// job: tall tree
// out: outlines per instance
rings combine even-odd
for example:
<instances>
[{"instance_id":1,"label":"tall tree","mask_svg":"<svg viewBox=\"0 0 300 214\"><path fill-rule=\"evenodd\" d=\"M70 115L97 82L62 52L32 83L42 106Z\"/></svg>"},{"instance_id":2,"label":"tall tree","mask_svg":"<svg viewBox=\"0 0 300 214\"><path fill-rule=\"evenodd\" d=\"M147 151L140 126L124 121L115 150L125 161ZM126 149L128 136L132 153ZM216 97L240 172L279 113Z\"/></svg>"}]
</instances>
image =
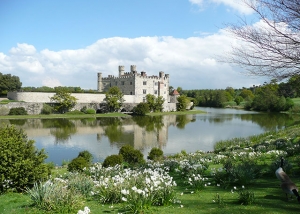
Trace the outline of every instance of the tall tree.
<instances>
[{"instance_id":1,"label":"tall tree","mask_svg":"<svg viewBox=\"0 0 300 214\"><path fill-rule=\"evenodd\" d=\"M123 97L124 96L120 89L116 86L113 87L112 86L106 94L105 100L108 106L110 112L114 112L118 111L121 107L124 101L125 101Z\"/></svg>"},{"instance_id":2,"label":"tall tree","mask_svg":"<svg viewBox=\"0 0 300 214\"><path fill-rule=\"evenodd\" d=\"M12 91L18 90L21 89L22 83L19 78L20 77L9 74L2 74L0 71L0 94L7 94L7 92Z\"/></svg>"},{"instance_id":3,"label":"tall tree","mask_svg":"<svg viewBox=\"0 0 300 214\"><path fill-rule=\"evenodd\" d=\"M68 111L73 107L75 106L76 102L77 99L73 96L71 94L68 89L69 88L63 87L56 87L55 89L56 93L54 96L50 98L50 100L58 104L53 108L57 111L61 113L64 113Z\"/></svg>"},{"instance_id":4,"label":"tall tree","mask_svg":"<svg viewBox=\"0 0 300 214\"><path fill-rule=\"evenodd\" d=\"M227 58L227 62L235 63L247 69L249 74L260 76L265 76L274 78L281 80L292 76L296 74L300 74L300 39L299 35L300 27L300 4L299 0L242 0L248 7L252 9L260 20L259 24L253 25L243 18L239 24L230 24L227 29L232 34L243 43L233 47L231 58Z\"/></svg>"}]
</instances>

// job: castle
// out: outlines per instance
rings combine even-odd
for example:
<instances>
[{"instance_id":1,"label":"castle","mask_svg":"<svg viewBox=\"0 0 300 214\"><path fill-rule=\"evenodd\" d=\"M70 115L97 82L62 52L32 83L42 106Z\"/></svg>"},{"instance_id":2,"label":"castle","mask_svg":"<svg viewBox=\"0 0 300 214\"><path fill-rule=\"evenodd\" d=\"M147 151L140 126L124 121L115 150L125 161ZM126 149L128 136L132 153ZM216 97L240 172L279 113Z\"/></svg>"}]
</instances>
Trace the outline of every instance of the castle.
<instances>
[{"instance_id":1,"label":"castle","mask_svg":"<svg viewBox=\"0 0 300 214\"><path fill-rule=\"evenodd\" d=\"M155 97L161 96L165 99L166 103L170 101L169 94L169 74L164 74L164 72L160 71L158 76L147 76L146 72L143 71L139 73L136 69L136 65L131 65L130 72L125 72L125 66L119 66L119 75L120 76L116 77L112 75L108 75L108 77L102 77L102 73L98 73L98 84L97 88L98 92L107 92L110 87L117 86L121 90L124 95L134 95L136 101L141 102L145 102L147 94L151 94L157 96Z\"/></svg>"}]
</instances>

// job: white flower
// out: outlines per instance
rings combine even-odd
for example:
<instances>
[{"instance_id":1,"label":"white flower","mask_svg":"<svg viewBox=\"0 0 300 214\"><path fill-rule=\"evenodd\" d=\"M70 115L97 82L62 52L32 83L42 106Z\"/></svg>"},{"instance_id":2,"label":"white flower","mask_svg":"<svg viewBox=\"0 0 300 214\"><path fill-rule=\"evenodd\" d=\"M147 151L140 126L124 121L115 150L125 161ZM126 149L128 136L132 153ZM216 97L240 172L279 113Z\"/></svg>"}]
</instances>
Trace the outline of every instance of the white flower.
<instances>
[{"instance_id":1,"label":"white flower","mask_svg":"<svg viewBox=\"0 0 300 214\"><path fill-rule=\"evenodd\" d=\"M128 198L123 197L122 196L122 201L125 201L126 203L127 199Z\"/></svg>"}]
</instances>

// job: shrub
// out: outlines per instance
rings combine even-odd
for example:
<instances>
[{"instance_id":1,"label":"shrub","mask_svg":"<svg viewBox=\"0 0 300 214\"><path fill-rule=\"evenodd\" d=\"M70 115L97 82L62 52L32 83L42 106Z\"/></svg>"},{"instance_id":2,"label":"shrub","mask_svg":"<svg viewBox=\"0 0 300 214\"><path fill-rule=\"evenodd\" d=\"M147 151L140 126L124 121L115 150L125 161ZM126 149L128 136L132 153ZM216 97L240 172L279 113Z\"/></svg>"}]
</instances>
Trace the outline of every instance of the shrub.
<instances>
[{"instance_id":1,"label":"shrub","mask_svg":"<svg viewBox=\"0 0 300 214\"><path fill-rule=\"evenodd\" d=\"M68 188L73 189L79 192L84 196L87 198L90 196L93 189L94 184L93 179L89 176L85 175L81 173L81 174L76 173L76 174L71 173L68 177Z\"/></svg>"},{"instance_id":2,"label":"shrub","mask_svg":"<svg viewBox=\"0 0 300 214\"><path fill-rule=\"evenodd\" d=\"M106 158L103 163L103 167L114 167L116 165L121 165L123 162L123 156L121 155L111 155L107 157Z\"/></svg>"},{"instance_id":3,"label":"shrub","mask_svg":"<svg viewBox=\"0 0 300 214\"><path fill-rule=\"evenodd\" d=\"M73 110L75 111L70 111L65 113L65 114L72 115L84 114L84 113L78 110Z\"/></svg>"},{"instance_id":4,"label":"shrub","mask_svg":"<svg viewBox=\"0 0 300 214\"><path fill-rule=\"evenodd\" d=\"M85 105L84 107L82 107L80 111L86 114L87 108Z\"/></svg>"},{"instance_id":5,"label":"shrub","mask_svg":"<svg viewBox=\"0 0 300 214\"><path fill-rule=\"evenodd\" d=\"M243 188L242 189L238 191L239 196L238 197L238 201L240 204L247 205L253 204L255 200L254 192L247 190Z\"/></svg>"},{"instance_id":6,"label":"shrub","mask_svg":"<svg viewBox=\"0 0 300 214\"><path fill-rule=\"evenodd\" d=\"M151 160L158 161L156 160L161 160L163 157L163 151L161 149L157 148L152 148L150 152L148 157L147 158Z\"/></svg>"},{"instance_id":7,"label":"shrub","mask_svg":"<svg viewBox=\"0 0 300 214\"><path fill-rule=\"evenodd\" d=\"M133 110L132 110L134 115L138 115L143 116L150 112L150 108L148 104L146 103L139 103L138 105L133 108Z\"/></svg>"},{"instance_id":8,"label":"shrub","mask_svg":"<svg viewBox=\"0 0 300 214\"><path fill-rule=\"evenodd\" d=\"M94 109L87 109L86 112L86 114L95 114L96 112L96 110Z\"/></svg>"},{"instance_id":9,"label":"shrub","mask_svg":"<svg viewBox=\"0 0 300 214\"><path fill-rule=\"evenodd\" d=\"M93 156L89 151L85 150L83 151L81 151L78 155L78 157L82 157L90 164L91 164L93 160Z\"/></svg>"},{"instance_id":10,"label":"shrub","mask_svg":"<svg viewBox=\"0 0 300 214\"><path fill-rule=\"evenodd\" d=\"M89 167L89 163L88 162L85 158L81 157L78 157L74 159L68 164L68 171L73 172L77 171L81 172L85 167Z\"/></svg>"},{"instance_id":11,"label":"shrub","mask_svg":"<svg viewBox=\"0 0 300 214\"><path fill-rule=\"evenodd\" d=\"M41 114L49 115L49 114L53 113L54 109L54 108L47 104L43 104L43 107L41 111Z\"/></svg>"},{"instance_id":12,"label":"shrub","mask_svg":"<svg viewBox=\"0 0 300 214\"><path fill-rule=\"evenodd\" d=\"M119 155L122 155L124 160L125 161L130 164L133 165L137 164L141 164L145 162L144 158L143 160L143 155L139 150L135 150L132 146L128 145L126 145L122 147L121 148L119 151Z\"/></svg>"},{"instance_id":13,"label":"shrub","mask_svg":"<svg viewBox=\"0 0 300 214\"><path fill-rule=\"evenodd\" d=\"M33 189L27 189L27 192L33 202L33 204L38 208L46 211L50 211L52 213L75 213L83 204L83 199L82 195L77 193L75 189L71 188L65 188L66 183L57 181L54 183L48 181L45 183L35 183Z\"/></svg>"},{"instance_id":14,"label":"shrub","mask_svg":"<svg viewBox=\"0 0 300 214\"><path fill-rule=\"evenodd\" d=\"M27 112L24 107L18 107L16 108L11 108L9 112L9 115L27 115Z\"/></svg>"},{"instance_id":15,"label":"shrub","mask_svg":"<svg viewBox=\"0 0 300 214\"><path fill-rule=\"evenodd\" d=\"M21 191L25 190L27 187L31 188L36 181L46 179L48 175L48 168L44 161L47 157L47 156L43 149L39 151L35 148L33 140L28 140L26 135L22 129L17 129L13 126L7 126L5 127L0 127L0 183L0 192L4 192L10 189L12 190Z\"/></svg>"}]
</instances>

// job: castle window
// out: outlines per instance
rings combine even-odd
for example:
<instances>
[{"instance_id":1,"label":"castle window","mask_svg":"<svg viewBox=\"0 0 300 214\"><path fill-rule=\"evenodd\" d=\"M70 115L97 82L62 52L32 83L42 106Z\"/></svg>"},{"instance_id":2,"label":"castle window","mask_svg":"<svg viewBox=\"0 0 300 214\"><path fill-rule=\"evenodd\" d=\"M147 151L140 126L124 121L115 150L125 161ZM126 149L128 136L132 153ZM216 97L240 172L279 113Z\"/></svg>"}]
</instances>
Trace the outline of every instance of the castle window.
<instances>
[{"instance_id":1,"label":"castle window","mask_svg":"<svg viewBox=\"0 0 300 214\"><path fill-rule=\"evenodd\" d=\"M143 89L143 94L146 94L146 89Z\"/></svg>"},{"instance_id":2,"label":"castle window","mask_svg":"<svg viewBox=\"0 0 300 214\"><path fill-rule=\"evenodd\" d=\"M157 94L157 90L154 90L154 94Z\"/></svg>"},{"instance_id":3,"label":"castle window","mask_svg":"<svg viewBox=\"0 0 300 214\"><path fill-rule=\"evenodd\" d=\"M117 85L117 82L115 82L115 85Z\"/></svg>"},{"instance_id":4,"label":"castle window","mask_svg":"<svg viewBox=\"0 0 300 214\"><path fill-rule=\"evenodd\" d=\"M123 81L120 83L123 85L125 85L125 82Z\"/></svg>"},{"instance_id":5,"label":"castle window","mask_svg":"<svg viewBox=\"0 0 300 214\"><path fill-rule=\"evenodd\" d=\"M143 85L147 85L147 81L143 81Z\"/></svg>"},{"instance_id":6,"label":"castle window","mask_svg":"<svg viewBox=\"0 0 300 214\"><path fill-rule=\"evenodd\" d=\"M130 82L130 85L132 85L132 82Z\"/></svg>"},{"instance_id":7,"label":"castle window","mask_svg":"<svg viewBox=\"0 0 300 214\"><path fill-rule=\"evenodd\" d=\"M155 82L155 86L159 85L158 84L158 82Z\"/></svg>"},{"instance_id":8,"label":"castle window","mask_svg":"<svg viewBox=\"0 0 300 214\"><path fill-rule=\"evenodd\" d=\"M143 102L146 102L146 97L143 97Z\"/></svg>"},{"instance_id":9,"label":"castle window","mask_svg":"<svg viewBox=\"0 0 300 214\"><path fill-rule=\"evenodd\" d=\"M130 96L131 95L134 93L130 92Z\"/></svg>"}]
</instances>

